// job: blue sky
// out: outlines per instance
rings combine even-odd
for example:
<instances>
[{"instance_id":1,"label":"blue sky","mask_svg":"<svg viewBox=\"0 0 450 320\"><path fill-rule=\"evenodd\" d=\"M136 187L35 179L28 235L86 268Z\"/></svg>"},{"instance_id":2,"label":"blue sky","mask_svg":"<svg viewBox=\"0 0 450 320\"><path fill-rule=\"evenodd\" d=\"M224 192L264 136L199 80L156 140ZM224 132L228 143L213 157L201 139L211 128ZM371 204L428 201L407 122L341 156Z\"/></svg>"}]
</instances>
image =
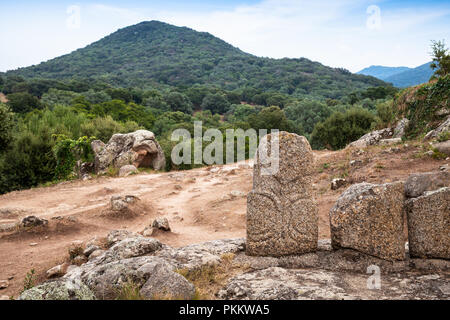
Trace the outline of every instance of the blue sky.
<instances>
[{"instance_id":1,"label":"blue sky","mask_svg":"<svg viewBox=\"0 0 450 320\"><path fill-rule=\"evenodd\" d=\"M216 1L199 0L189 1L174 0L88 1L45 0L39 1L10 1L0 0L0 38L2 42L0 53L0 72L39 63L85 46L121 28L146 20L159 20L179 26L186 26L199 31L206 31L254 55L277 58L288 57L305 57L333 67L343 67L355 72L370 65L404 66L413 67L429 61L430 40L444 40L450 45L450 2L446 0L422 1L388 0L240 0Z\"/></svg>"}]
</instances>

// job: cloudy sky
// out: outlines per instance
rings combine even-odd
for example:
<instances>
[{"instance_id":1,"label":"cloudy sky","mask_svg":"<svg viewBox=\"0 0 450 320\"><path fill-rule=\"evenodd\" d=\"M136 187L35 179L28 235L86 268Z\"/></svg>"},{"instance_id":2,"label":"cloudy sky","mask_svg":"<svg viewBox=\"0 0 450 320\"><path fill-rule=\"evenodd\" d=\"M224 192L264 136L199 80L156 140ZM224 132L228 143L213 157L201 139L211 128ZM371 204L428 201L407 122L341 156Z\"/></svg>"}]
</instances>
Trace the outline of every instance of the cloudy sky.
<instances>
[{"instance_id":1,"label":"cloudy sky","mask_svg":"<svg viewBox=\"0 0 450 320\"><path fill-rule=\"evenodd\" d=\"M397 0L233 0L196 0L192 1L178 0L83 1L50 0L34 1L14 1L0 0L0 72L36 64L85 46L121 28L147 20L158 20L179 26L186 26L199 31L206 31L253 55L277 58L288 57L305 57L329 66L346 68L354 72L371 65L402 66L414 67L429 61L430 43L431 39L450 41L450 4L448 0L413 1Z\"/></svg>"}]
</instances>

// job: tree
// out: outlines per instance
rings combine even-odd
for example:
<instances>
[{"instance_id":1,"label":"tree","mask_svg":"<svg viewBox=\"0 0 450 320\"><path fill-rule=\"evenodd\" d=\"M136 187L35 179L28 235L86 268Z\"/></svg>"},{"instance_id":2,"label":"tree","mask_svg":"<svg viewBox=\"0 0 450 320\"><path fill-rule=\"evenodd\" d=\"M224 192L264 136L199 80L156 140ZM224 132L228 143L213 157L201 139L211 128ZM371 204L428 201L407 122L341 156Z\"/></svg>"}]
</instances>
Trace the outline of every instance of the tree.
<instances>
[{"instance_id":1,"label":"tree","mask_svg":"<svg viewBox=\"0 0 450 320\"><path fill-rule=\"evenodd\" d=\"M12 130L14 126L14 116L13 114L5 104L0 103L0 154L8 147L12 139Z\"/></svg>"},{"instance_id":2,"label":"tree","mask_svg":"<svg viewBox=\"0 0 450 320\"><path fill-rule=\"evenodd\" d=\"M284 110L288 119L293 120L297 126L302 127L307 134L310 134L313 130L316 123L323 121L327 118L332 114L332 109L324 103L317 101L307 99L299 101L286 107Z\"/></svg>"},{"instance_id":3,"label":"tree","mask_svg":"<svg viewBox=\"0 0 450 320\"><path fill-rule=\"evenodd\" d=\"M175 92L170 92L165 98L166 102L169 106L172 112L173 111L180 111L184 113L191 114L192 114L192 104L188 97L185 95L179 92L173 91Z\"/></svg>"},{"instance_id":4,"label":"tree","mask_svg":"<svg viewBox=\"0 0 450 320\"><path fill-rule=\"evenodd\" d=\"M218 113L219 114L223 114L227 112L230 107L230 103L229 102L222 94L218 93L214 94L209 94L204 98L201 106L203 110L209 110L214 114Z\"/></svg>"},{"instance_id":5,"label":"tree","mask_svg":"<svg viewBox=\"0 0 450 320\"><path fill-rule=\"evenodd\" d=\"M7 103L13 112L18 113L26 113L31 111L34 109L41 109L42 106L39 99L30 94L26 92L20 92L18 93L14 93L7 95L8 103Z\"/></svg>"},{"instance_id":6,"label":"tree","mask_svg":"<svg viewBox=\"0 0 450 320\"><path fill-rule=\"evenodd\" d=\"M257 114L253 114L248 117L248 122L252 128L256 130L263 129L271 130L272 129L278 129L281 131L285 131L297 133L300 133L294 125L293 122L288 120L283 110L276 106L270 106L272 107L267 107L262 110Z\"/></svg>"},{"instance_id":7,"label":"tree","mask_svg":"<svg viewBox=\"0 0 450 320\"><path fill-rule=\"evenodd\" d=\"M432 40L432 57L433 63L429 66L435 71L431 79L438 78L449 74L450 70L450 54L448 53L449 49L446 46L444 41L436 41Z\"/></svg>"}]
</instances>

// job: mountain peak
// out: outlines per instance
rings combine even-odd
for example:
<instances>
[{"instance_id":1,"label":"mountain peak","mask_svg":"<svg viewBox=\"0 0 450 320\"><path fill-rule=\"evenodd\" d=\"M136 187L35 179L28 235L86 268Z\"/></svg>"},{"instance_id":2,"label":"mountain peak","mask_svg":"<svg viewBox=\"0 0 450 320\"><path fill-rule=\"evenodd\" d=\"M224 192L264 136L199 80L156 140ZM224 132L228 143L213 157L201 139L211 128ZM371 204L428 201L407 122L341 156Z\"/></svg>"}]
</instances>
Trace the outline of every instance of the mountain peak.
<instances>
[{"instance_id":1,"label":"mountain peak","mask_svg":"<svg viewBox=\"0 0 450 320\"><path fill-rule=\"evenodd\" d=\"M340 71L306 59L274 59L257 57L244 52L228 43L206 32L198 32L190 28L174 26L160 21L153 20L143 22L121 29L86 47L71 53L34 66L8 72L29 78L70 79L75 77L100 79L115 86L133 86L144 87L167 86L191 86L197 84L215 86L230 90L249 86L263 90L275 91L298 96L323 96L329 98L337 98L348 92L373 86L386 85L383 81L372 78Z\"/></svg>"}]
</instances>

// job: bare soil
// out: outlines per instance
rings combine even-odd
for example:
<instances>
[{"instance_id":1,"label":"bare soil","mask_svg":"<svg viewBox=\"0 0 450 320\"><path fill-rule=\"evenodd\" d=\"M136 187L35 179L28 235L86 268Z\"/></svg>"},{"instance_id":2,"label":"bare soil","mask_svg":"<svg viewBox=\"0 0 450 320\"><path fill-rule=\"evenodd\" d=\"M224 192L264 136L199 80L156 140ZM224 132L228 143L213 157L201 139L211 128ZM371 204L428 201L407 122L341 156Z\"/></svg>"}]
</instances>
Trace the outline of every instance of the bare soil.
<instances>
[{"instance_id":1,"label":"bare soil","mask_svg":"<svg viewBox=\"0 0 450 320\"><path fill-rule=\"evenodd\" d=\"M49 220L49 227L5 232L0 232L0 280L9 280L9 287L0 291L0 295L17 296L23 287L24 278L31 269L35 269L39 281L44 280L46 270L66 260L68 256L68 248L77 240L87 241L95 237L102 238L112 230L123 229L140 232L158 216L168 217L172 232L158 232L155 237L164 243L175 247L217 239L245 237L246 229L246 194L252 189L252 168L236 164L201 168L188 171L157 173L142 173L123 178L101 177L92 180L67 182L52 186L14 192L0 196L0 224L12 223L28 215L35 215ZM416 142L408 146L380 147L366 148L362 154L355 150L327 151L316 151L316 173L313 185L319 207L319 238L330 238L328 212L345 188L334 191L330 189L330 181L336 177L344 177L351 183L366 182L381 183L405 180L410 173L436 170L449 161L433 159L423 154L422 145ZM106 213L112 195L134 195L140 198L136 216L116 216ZM231 196L231 191L241 191L243 196ZM350 160L360 160L361 163L351 166ZM6 213L5 209L13 209Z\"/></svg>"}]
</instances>

